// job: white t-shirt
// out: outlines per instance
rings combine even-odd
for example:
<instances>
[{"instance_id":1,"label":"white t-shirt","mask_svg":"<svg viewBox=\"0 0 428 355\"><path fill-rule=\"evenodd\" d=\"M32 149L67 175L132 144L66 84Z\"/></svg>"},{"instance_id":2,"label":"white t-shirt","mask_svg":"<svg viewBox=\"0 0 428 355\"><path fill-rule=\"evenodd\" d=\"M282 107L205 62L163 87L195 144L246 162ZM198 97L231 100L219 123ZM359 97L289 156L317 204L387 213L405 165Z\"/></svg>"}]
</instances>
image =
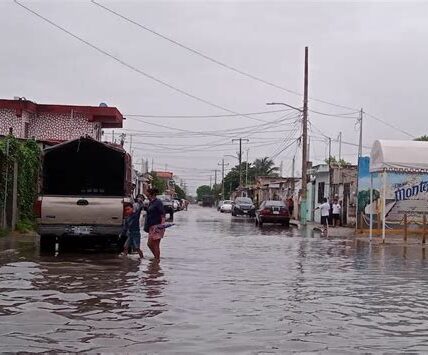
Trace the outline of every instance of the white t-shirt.
<instances>
[{"instance_id":1,"label":"white t-shirt","mask_svg":"<svg viewBox=\"0 0 428 355\"><path fill-rule=\"evenodd\" d=\"M330 208L330 204L327 202L324 203L319 206L321 212L321 216L326 217L324 216L329 216Z\"/></svg>"},{"instance_id":2,"label":"white t-shirt","mask_svg":"<svg viewBox=\"0 0 428 355\"><path fill-rule=\"evenodd\" d=\"M333 214L340 214L341 207L340 204L336 203L337 204L333 204Z\"/></svg>"}]
</instances>

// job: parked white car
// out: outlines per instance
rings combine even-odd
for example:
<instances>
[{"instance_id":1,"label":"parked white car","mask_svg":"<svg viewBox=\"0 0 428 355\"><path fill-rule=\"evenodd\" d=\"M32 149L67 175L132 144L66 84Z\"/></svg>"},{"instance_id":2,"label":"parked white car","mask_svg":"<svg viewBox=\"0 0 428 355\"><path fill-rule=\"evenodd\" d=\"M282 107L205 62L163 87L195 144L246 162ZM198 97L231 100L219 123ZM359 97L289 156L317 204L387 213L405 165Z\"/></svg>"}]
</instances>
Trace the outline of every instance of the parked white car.
<instances>
[{"instance_id":1,"label":"parked white car","mask_svg":"<svg viewBox=\"0 0 428 355\"><path fill-rule=\"evenodd\" d=\"M230 213L232 210L232 201L230 200L225 200L220 207L220 212L223 213Z\"/></svg>"}]
</instances>

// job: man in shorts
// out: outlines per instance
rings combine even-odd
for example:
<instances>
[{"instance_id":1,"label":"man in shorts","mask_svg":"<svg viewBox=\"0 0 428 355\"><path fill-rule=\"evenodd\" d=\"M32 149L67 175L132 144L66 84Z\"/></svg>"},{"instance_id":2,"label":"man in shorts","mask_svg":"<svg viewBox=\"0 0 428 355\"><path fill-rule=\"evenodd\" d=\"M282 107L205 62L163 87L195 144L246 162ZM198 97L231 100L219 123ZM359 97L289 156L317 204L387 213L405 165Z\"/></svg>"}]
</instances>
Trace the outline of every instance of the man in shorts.
<instances>
[{"instance_id":1,"label":"man in shorts","mask_svg":"<svg viewBox=\"0 0 428 355\"><path fill-rule=\"evenodd\" d=\"M323 232L323 233L327 231L329 221L330 211L330 205L328 202L327 198L323 198L323 203L318 207L315 209L320 209L321 215L321 224L322 224L324 229Z\"/></svg>"},{"instance_id":2,"label":"man in shorts","mask_svg":"<svg viewBox=\"0 0 428 355\"><path fill-rule=\"evenodd\" d=\"M340 225L340 221L341 205L339 204L337 199L335 198L333 202L333 209L332 213L333 217L333 226L335 227Z\"/></svg>"}]
</instances>

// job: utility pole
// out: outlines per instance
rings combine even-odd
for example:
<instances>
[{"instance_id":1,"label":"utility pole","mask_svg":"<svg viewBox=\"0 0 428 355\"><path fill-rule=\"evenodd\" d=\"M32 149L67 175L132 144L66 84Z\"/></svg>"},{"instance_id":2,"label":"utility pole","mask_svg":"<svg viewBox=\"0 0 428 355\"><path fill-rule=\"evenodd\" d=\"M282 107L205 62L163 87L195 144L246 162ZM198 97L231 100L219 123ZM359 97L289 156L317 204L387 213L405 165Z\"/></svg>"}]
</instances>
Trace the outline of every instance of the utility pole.
<instances>
[{"instance_id":1,"label":"utility pole","mask_svg":"<svg viewBox=\"0 0 428 355\"><path fill-rule=\"evenodd\" d=\"M247 187L248 183L248 163L249 149L247 149L246 152L247 153L246 156L246 175L245 184Z\"/></svg>"},{"instance_id":2,"label":"utility pole","mask_svg":"<svg viewBox=\"0 0 428 355\"><path fill-rule=\"evenodd\" d=\"M329 176L329 197L333 196L332 195L332 182L331 165L331 159L332 161L331 152L331 139L329 136L329 156L328 160Z\"/></svg>"},{"instance_id":3,"label":"utility pole","mask_svg":"<svg viewBox=\"0 0 428 355\"><path fill-rule=\"evenodd\" d=\"M154 158L152 158L151 165L151 172L155 171L154 170Z\"/></svg>"},{"instance_id":4,"label":"utility pole","mask_svg":"<svg viewBox=\"0 0 428 355\"><path fill-rule=\"evenodd\" d=\"M249 142L249 140L247 139L240 138L238 139L232 139L232 142L239 141L239 185L241 188L242 184L242 148L242 141Z\"/></svg>"},{"instance_id":5,"label":"utility pole","mask_svg":"<svg viewBox=\"0 0 428 355\"><path fill-rule=\"evenodd\" d=\"M363 108L360 109L360 114L359 118L357 122L359 123L359 138L358 155L358 159L357 163L358 167L358 171L359 171L360 165L360 159L362 156L362 150L363 130ZM359 220L358 209L357 207L356 218L356 230L358 229L359 225ZM358 195L359 187L358 183L358 179L357 178L356 191L357 197ZM370 211L370 218L372 218L372 211ZM372 193L372 190L369 192Z\"/></svg>"},{"instance_id":6,"label":"utility pole","mask_svg":"<svg viewBox=\"0 0 428 355\"><path fill-rule=\"evenodd\" d=\"M362 107L360 111L360 116L358 120L360 128L359 133L359 144L358 153L358 157L361 157L362 155L362 149L363 131L363 112L364 114Z\"/></svg>"},{"instance_id":7,"label":"utility pole","mask_svg":"<svg viewBox=\"0 0 428 355\"><path fill-rule=\"evenodd\" d=\"M292 163L292 195L294 195L295 187L295 156L293 156Z\"/></svg>"},{"instance_id":8,"label":"utility pole","mask_svg":"<svg viewBox=\"0 0 428 355\"><path fill-rule=\"evenodd\" d=\"M221 164L219 163L217 164L222 166L222 196L224 201L225 199L225 191L224 180L225 176L224 174L225 170L225 166L228 166L229 164L230 163L225 164L224 159L223 157Z\"/></svg>"},{"instance_id":9,"label":"utility pole","mask_svg":"<svg viewBox=\"0 0 428 355\"><path fill-rule=\"evenodd\" d=\"M339 162L340 162L342 154L341 155L342 151L342 132L339 132L339 159L338 157Z\"/></svg>"},{"instance_id":10,"label":"utility pole","mask_svg":"<svg viewBox=\"0 0 428 355\"><path fill-rule=\"evenodd\" d=\"M303 125L302 134L302 183L301 206L301 224L306 226L307 212L307 200L306 202L307 194L307 132L308 110L308 47L305 47L305 55L304 78L304 92L303 113L303 117L302 127Z\"/></svg>"}]
</instances>

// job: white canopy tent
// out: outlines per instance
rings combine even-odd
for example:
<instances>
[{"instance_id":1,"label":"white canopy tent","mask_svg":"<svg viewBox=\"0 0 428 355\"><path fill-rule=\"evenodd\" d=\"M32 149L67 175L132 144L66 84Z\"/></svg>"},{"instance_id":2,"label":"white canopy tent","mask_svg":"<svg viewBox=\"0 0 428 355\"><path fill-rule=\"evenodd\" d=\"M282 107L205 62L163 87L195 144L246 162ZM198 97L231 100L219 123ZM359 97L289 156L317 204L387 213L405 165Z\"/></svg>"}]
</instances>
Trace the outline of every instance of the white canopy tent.
<instances>
[{"instance_id":1,"label":"white canopy tent","mask_svg":"<svg viewBox=\"0 0 428 355\"><path fill-rule=\"evenodd\" d=\"M428 142L419 141L397 140L376 140L373 145L370 156L370 180L371 184L370 193L370 205L373 200L373 173L382 173L382 179L382 239L385 240L386 214L386 208L385 204L386 196L386 181L388 172L407 173L428 173ZM373 216L370 212L370 239L372 238L373 220Z\"/></svg>"},{"instance_id":2,"label":"white canopy tent","mask_svg":"<svg viewBox=\"0 0 428 355\"><path fill-rule=\"evenodd\" d=\"M428 172L428 142L400 140L379 140L375 141L371 151L370 160L370 172L372 173L388 171L403 172Z\"/></svg>"}]
</instances>

